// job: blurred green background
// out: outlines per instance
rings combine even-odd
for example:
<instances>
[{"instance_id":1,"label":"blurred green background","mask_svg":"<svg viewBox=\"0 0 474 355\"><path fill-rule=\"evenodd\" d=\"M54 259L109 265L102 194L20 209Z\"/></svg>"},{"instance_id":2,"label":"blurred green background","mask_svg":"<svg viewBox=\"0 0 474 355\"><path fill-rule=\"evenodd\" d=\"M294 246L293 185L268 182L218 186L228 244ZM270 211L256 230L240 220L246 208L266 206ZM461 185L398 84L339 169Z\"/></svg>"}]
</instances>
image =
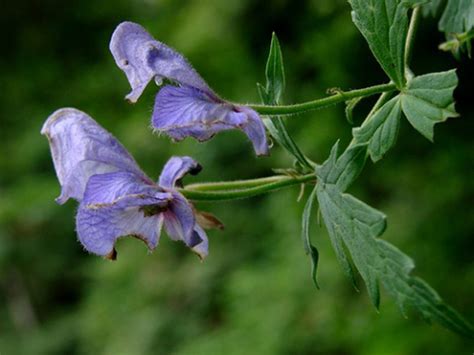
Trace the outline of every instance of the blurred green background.
<instances>
[{"instance_id":1,"label":"blurred green background","mask_svg":"<svg viewBox=\"0 0 474 355\"><path fill-rule=\"evenodd\" d=\"M288 168L293 162L283 150L275 146L270 158L257 159L247 139L241 132L224 132L203 145L189 139L179 145L151 133L149 122L156 87L150 85L138 104L130 105L122 99L130 90L124 74L116 67L108 50L108 41L116 25L125 19L143 24L154 36L184 53L211 86L224 97L239 102L258 102L255 83L264 80L264 67L272 30L280 37L287 73L287 104L323 96L329 87L358 88L387 81L363 39L351 22L349 5L343 0L258 1L244 0L143 0L87 1L32 0L14 2L2 8L0 25L2 35L0 121L0 354L471 354L474 343L413 316L405 320L388 297L383 297L380 315L373 309L362 285L360 294L353 289L337 263L324 229L313 223L313 240L321 252L319 275L321 290L317 292L310 279L310 263L303 251L299 230L304 202L297 203L298 187L250 200L213 204L201 204L197 207L215 213L227 226L223 232L210 231L210 256L202 263L180 243L172 243L165 235L153 255L136 239L122 239L118 244L118 261L110 262L83 252L74 232L75 201L59 206L53 202L59 191L46 139L38 133L44 121L56 108L71 106L86 111L125 145L147 173L155 179L170 155L191 155L204 165L203 173L187 182L251 178L270 175L272 168ZM446 300L474 321L474 218L473 63L465 58L459 62L436 48L443 39L432 19L422 20L412 67L417 74L457 67L461 85L455 94L461 116L436 127L436 143L432 145L403 121L398 144L381 163L369 164L351 192L388 214L389 227L384 237L417 260L416 274L427 280ZM337 137L348 143L351 129L340 106L288 118L289 129L306 153L318 162L324 161ZM355 113L358 125L369 106L363 104Z\"/></svg>"}]
</instances>

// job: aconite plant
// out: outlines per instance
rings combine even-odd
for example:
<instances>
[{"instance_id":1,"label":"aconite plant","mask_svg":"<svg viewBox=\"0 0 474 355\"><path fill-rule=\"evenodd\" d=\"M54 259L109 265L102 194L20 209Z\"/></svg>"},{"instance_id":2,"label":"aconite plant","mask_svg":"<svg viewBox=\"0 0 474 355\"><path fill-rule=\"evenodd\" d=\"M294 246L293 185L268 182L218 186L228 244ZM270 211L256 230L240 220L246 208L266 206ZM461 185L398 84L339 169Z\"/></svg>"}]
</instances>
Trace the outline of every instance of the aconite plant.
<instances>
[{"instance_id":1,"label":"aconite plant","mask_svg":"<svg viewBox=\"0 0 474 355\"><path fill-rule=\"evenodd\" d=\"M116 259L115 241L120 237L133 236L140 239L152 250L158 245L162 225L170 239L180 240L203 260L208 254L208 239L204 229L223 226L215 216L195 209L192 201L218 201L247 198L296 185L309 185L312 191L306 203L302 219L302 236L304 249L310 258L312 278L316 286L318 252L310 239L309 227L319 210L342 269L355 285L355 272L359 273L365 283L371 301L378 309L380 300L379 288L383 287L392 296L402 312L412 308L426 318L466 337L474 337L473 326L449 305L423 280L411 275L415 263L395 246L380 238L386 227L386 215L346 192L356 179L369 158L374 162L381 160L396 143L400 122L404 118L425 138L432 140L434 125L456 115L452 93L459 82L455 70L430 73L415 73L410 70L410 62L419 16L442 12L439 28L448 35L441 48L460 56L465 49L470 56L470 41L474 35L474 3L469 0L430 1L408 0L350 0L353 21L366 40L374 56L387 75L387 82L365 88L347 91L335 90L327 97L293 105L281 105L285 82L282 54L277 37L273 34L266 70L266 84L257 86L263 104L247 105L237 104L222 99L193 68L183 55L155 39L139 24L128 22L120 23L112 34L110 50L118 67L125 73L132 90L125 98L133 103L137 101L148 84L153 80L158 86L151 120L152 129L179 141L189 136L204 142L223 130L237 129L245 133L258 156L270 155L269 137L294 157L295 163L287 172L250 180L183 185L182 178L187 174L197 174L202 167L191 157L170 157L156 183L148 177L118 140L85 113L73 108L62 108L53 113L45 122L42 132L49 140L55 168L62 190L57 202L61 204L73 197L79 204L76 220L78 239L88 252L111 259ZM352 130L352 141L345 147L341 147L336 138L327 160L317 163L302 152L285 127L284 117L341 103L345 104L348 118L358 101L377 94L378 99L360 126Z\"/></svg>"}]
</instances>

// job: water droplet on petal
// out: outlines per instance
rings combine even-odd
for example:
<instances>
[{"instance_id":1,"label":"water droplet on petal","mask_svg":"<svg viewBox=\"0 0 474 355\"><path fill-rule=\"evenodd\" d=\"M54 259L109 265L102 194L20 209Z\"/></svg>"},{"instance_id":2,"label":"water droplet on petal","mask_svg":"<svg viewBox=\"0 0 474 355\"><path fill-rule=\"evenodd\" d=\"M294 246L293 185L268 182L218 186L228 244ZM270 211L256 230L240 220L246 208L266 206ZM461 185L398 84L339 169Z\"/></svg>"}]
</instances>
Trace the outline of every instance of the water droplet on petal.
<instances>
[{"instance_id":1,"label":"water droplet on petal","mask_svg":"<svg viewBox=\"0 0 474 355\"><path fill-rule=\"evenodd\" d=\"M157 86L161 86L163 83L163 77L158 75L156 75L154 79Z\"/></svg>"}]
</instances>

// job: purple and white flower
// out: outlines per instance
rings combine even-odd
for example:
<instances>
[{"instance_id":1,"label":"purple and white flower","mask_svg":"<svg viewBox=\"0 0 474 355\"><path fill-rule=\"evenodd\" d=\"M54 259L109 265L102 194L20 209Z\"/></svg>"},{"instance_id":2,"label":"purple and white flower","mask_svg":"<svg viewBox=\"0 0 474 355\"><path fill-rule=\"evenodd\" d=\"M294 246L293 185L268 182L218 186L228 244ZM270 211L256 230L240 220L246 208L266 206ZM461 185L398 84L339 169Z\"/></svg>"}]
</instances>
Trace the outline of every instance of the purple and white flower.
<instances>
[{"instance_id":1,"label":"purple and white flower","mask_svg":"<svg viewBox=\"0 0 474 355\"><path fill-rule=\"evenodd\" d=\"M131 86L132 90L126 97L130 102L136 102L150 81L154 79L159 86L165 78L176 85L166 85L157 93L152 118L152 125L157 131L165 133L175 140L179 141L189 136L201 141L209 140L217 132L236 128L242 130L252 142L256 155L268 155L269 151L264 124L256 111L246 106L232 104L220 98L208 85L181 54L164 44L156 40L140 25L130 22L123 22L116 27L110 43L110 49L118 67L124 71Z\"/></svg>"},{"instance_id":2,"label":"purple and white flower","mask_svg":"<svg viewBox=\"0 0 474 355\"><path fill-rule=\"evenodd\" d=\"M133 158L115 138L84 112L71 108L64 108L53 113L46 121L41 132L48 138L56 171L62 190L56 201L62 205L71 197L79 202L76 224L78 238L86 250L92 253L114 259L116 255L114 246L118 238L125 236L133 236L143 240L151 251L157 246L163 224L170 238L182 241L203 259L208 253L208 239L203 229L197 222L195 209L176 188L180 186L181 180L187 173L196 174L202 167L190 157L172 157L165 165L157 183L153 182L139 167Z\"/></svg>"}]
</instances>

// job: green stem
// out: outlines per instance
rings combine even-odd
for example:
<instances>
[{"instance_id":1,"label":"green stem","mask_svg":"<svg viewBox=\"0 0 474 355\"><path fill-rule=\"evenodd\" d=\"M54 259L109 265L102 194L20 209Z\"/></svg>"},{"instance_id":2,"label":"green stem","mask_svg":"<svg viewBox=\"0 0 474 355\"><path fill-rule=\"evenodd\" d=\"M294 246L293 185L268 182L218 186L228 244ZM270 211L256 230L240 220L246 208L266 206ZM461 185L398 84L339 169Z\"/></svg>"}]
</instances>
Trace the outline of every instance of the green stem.
<instances>
[{"instance_id":1,"label":"green stem","mask_svg":"<svg viewBox=\"0 0 474 355\"><path fill-rule=\"evenodd\" d=\"M333 95L328 97L298 104L278 106L260 105L247 105L262 115L288 115L300 113L325 107L350 100L354 98L370 96L375 94L392 91L396 90L396 85L392 83L377 85L365 88L348 91L340 91Z\"/></svg>"},{"instance_id":2,"label":"green stem","mask_svg":"<svg viewBox=\"0 0 474 355\"><path fill-rule=\"evenodd\" d=\"M197 184L189 185L185 188L178 190L187 198L194 201L222 201L247 198L263 194L286 187L301 184L317 180L313 174L308 174L296 177L280 176L243 181L226 182Z\"/></svg>"},{"instance_id":3,"label":"green stem","mask_svg":"<svg viewBox=\"0 0 474 355\"><path fill-rule=\"evenodd\" d=\"M192 184L186 185L186 190L201 191L212 191L233 190L237 190L259 186L264 185L270 183L277 182L288 178L288 176L284 176L278 175L279 176L274 176L262 178L242 180L223 182L199 183Z\"/></svg>"},{"instance_id":4,"label":"green stem","mask_svg":"<svg viewBox=\"0 0 474 355\"><path fill-rule=\"evenodd\" d=\"M419 6L413 10L411 17L405 45L405 56L404 60L406 69L408 68L410 63L413 51L415 39L416 32L418 27L419 21L421 14L421 7Z\"/></svg>"}]
</instances>

